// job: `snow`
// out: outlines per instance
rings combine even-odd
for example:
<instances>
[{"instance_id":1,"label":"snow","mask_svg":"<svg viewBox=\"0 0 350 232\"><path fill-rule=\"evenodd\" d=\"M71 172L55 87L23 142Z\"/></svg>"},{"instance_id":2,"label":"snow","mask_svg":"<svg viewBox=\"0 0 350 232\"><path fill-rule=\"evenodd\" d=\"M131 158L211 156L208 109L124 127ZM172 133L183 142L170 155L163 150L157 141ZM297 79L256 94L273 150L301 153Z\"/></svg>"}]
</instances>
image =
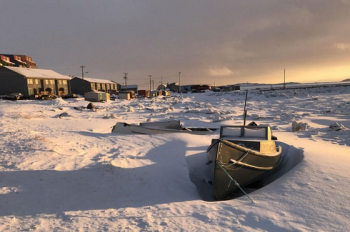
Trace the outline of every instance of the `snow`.
<instances>
[{"instance_id":1,"label":"snow","mask_svg":"<svg viewBox=\"0 0 350 232\"><path fill-rule=\"evenodd\" d=\"M85 80L91 83L100 83L113 84L117 84L114 82L109 80L101 79L94 78L84 77L84 81ZM82 77L76 77L74 78L81 79L82 79Z\"/></svg>"},{"instance_id":2,"label":"snow","mask_svg":"<svg viewBox=\"0 0 350 232\"><path fill-rule=\"evenodd\" d=\"M6 68L11 70L15 72L28 78L46 78L59 79L68 80L72 79L71 77L57 73L57 72L51 70L32 68L28 68L16 67L6 66Z\"/></svg>"},{"instance_id":3,"label":"snow","mask_svg":"<svg viewBox=\"0 0 350 232\"><path fill-rule=\"evenodd\" d=\"M246 188L254 203L242 194L233 199L224 201L213 201L210 184L204 182L206 173L206 150L212 139L219 137L219 131L208 135L172 134L146 135L126 135L110 133L112 126L117 122L136 123L178 118L185 127L219 127L223 125L242 125L245 91L186 94L163 98L124 100L110 101L106 103L94 103L96 110L85 109L89 102L79 99L57 99L49 101L14 101L0 100L0 130L1 134L0 179L0 231L195 231L346 231L350 226L348 216L350 212L350 186L349 182L350 166L350 86L292 90L249 91L247 106L248 113L247 122L254 121L259 124L270 125L279 145L283 148L283 163L272 175L264 180L262 186L256 189ZM303 123L309 125L293 132L292 122ZM329 128L335 123L344 126L339 131Z\"/></svg>"}]
</instances>

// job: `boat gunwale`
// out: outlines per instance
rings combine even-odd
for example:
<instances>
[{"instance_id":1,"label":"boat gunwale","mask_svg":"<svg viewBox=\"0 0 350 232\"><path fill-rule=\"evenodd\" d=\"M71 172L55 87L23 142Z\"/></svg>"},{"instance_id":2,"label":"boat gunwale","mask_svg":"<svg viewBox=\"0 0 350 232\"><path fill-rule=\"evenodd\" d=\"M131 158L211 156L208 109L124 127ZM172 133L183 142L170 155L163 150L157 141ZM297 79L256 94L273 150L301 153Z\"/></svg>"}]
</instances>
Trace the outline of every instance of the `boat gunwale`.
<instances>
[{"instance_id":1,"label":"boat gunwale","mask_svg":"<svg viewBox=\"0 0 350 232\"><path fill-rule=\"evenodd\" d=\"M278 148L278 152L276 148L276 152L269 153L265 152L261 152L245 147L239 145L230 141L224 139L220 139L219 138L218 143L222 143L228 146L239 150L245 152L249 151L249 155L250 154L258 156L268 157L279 156L282 152L282 147L280 146L278 146L279 150ZM264 141L263 139L262 141Z\"/></svg>"}]
</instances>

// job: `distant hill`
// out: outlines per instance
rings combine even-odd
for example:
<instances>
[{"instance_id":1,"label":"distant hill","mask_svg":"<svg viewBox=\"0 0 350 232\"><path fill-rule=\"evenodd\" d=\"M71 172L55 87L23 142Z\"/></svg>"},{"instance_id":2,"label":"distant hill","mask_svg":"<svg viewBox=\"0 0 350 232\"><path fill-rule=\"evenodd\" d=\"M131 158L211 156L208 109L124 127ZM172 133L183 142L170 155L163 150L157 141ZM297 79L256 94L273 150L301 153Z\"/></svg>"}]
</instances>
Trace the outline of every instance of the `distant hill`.
<instances>
[{"instance_id":1,"label":"distant hill","mask_svg":"<svg viewBox=\"0 0 350 232\"><path fill-rule=\"evenodd\" d=\"M341 82L350 82L350 78L348 79L346 79Z\"/></svg>"},{"instance_id":2,"label":"distant hill","mask_svg":"<svg viewBox=\"0 0 350 232\"><path fill-rule=\"evenodd\" d=\"M235 85L246 86L256 86L265 85L263 86L268 85L283 85L284 83L266 84L267 83L250 83L246 82L248 83L239 83ZM300 84L302 83L296 82L286 82L286 85L296 84Z\"/></svg>"},{"instance_id":3,"label":"distant hill","mask_svg":"<svg viewBox=\"0 0 350 232\"><path fill-rule=\"evenodd\" d=\"M295 84L300 84L302 83L296 82L286 82L286 85ZM282 85L285 83L279 83L276 85Z\"/></svg>"}]
</instances>

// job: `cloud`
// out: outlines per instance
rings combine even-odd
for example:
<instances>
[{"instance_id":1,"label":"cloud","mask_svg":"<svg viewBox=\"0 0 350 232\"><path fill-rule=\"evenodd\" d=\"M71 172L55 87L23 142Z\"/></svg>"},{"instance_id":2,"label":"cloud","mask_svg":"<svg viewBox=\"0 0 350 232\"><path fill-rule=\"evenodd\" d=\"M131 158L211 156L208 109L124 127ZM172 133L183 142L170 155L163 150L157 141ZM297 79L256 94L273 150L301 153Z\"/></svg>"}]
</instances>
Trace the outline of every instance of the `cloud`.
<instances>
[{"instance_id":1,"label":"cloud","mask_svg":"<svg viewBox=\"0 0 350 232\"><path fill-rule=\"evenodd\" d=\"M334 47L340 50L345 50L350 49L350 43L336 43L335 42Z\"/></svg>"},{"instance_id":2,"label":"cloud","mask_svg":"<svg viewBox=\"0 0 350 232\"><path fill-rule=\"evenodd\" d=\"M209 69L209 71L210 75L215 76L228 76L234 73L229 69L224 67L225 68L219 68Z\"/></svg>"}]
</instances>

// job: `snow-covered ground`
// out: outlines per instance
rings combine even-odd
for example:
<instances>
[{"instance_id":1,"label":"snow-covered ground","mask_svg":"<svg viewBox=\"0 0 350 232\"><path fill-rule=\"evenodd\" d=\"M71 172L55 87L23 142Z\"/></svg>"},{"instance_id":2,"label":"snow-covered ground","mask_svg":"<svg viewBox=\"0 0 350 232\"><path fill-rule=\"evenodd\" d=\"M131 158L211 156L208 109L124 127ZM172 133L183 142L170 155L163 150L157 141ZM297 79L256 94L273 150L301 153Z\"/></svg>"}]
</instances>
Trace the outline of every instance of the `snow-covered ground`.
<instances>
[{"instance_id":1,"label":"snow-covered ground","mask_svg":"<svg viewBox=\"0 0 350 232\"><path fill-rule=\"evenodd\" d=\"M264 180L264 186L254 190L248 189L254 204L245 195L226 201L211 201L210 185L203 183L204 168L206 161L206 149L214 138L218 138L219 132L207 135L173 134L147 135L133 135L111 134L111 128L118 121L132 123L163 120L172 118L179 119L185 127L219 127L223 125L241 125L245 94L243 91L220 93L206 92L165 98L122 100L111 101L106 103L95 103L96 111L85 109L89 102L79 99L40 101L10 101L0 100L0 130L1 134L0 177L0 231L300 231L346 231L350 226L349 218L350 212L350 87L321 87L303 90L249 91L247 107L248 113L247 123L254 121L260 124L269 124L283 149L283 164L270 179ZM342 124L344 129L336 131L328 127L334 123ZM293 121L299 125L306 130L292 132Z\"/></svg>"}]
</instances>

